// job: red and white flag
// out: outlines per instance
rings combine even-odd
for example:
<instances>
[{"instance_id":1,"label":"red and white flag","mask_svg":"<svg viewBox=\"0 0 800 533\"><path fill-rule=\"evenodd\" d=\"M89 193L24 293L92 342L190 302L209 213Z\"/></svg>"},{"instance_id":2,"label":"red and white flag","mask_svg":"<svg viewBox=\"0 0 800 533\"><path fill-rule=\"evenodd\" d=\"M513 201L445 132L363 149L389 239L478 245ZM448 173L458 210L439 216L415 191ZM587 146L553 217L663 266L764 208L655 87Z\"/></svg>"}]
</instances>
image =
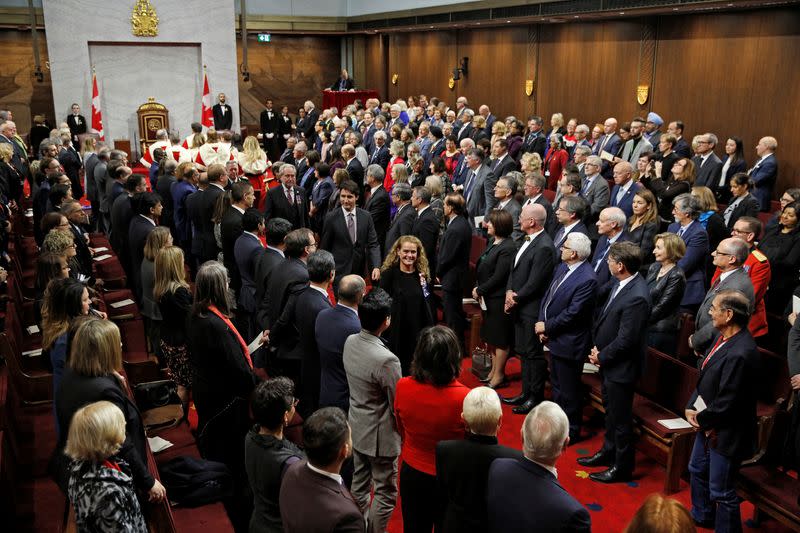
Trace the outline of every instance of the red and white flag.
<instances>
[{"instance_id":1,"label":"red and white flag","mask_svg":"<svg viewBox=\"0 0 800 533\"><path fill-rule=\"evenodd\" d=\"M91 124L92 132L99 134L99 141L104 141L104 132L102 120L102 115L96 74L93 73L92 113Z\"/></svg>"},{"instance_id":2,"label":"red and white flag","mask_svg":"<svg viewBox=\"0 0 800 533\"><path fill-rule=\"evenodd\" d=\"M213 128L213 117L212 100L207 75L204 69L204 86L202 99L201 122L202 126L208 128Z\"/></svg>"}]
</instances>

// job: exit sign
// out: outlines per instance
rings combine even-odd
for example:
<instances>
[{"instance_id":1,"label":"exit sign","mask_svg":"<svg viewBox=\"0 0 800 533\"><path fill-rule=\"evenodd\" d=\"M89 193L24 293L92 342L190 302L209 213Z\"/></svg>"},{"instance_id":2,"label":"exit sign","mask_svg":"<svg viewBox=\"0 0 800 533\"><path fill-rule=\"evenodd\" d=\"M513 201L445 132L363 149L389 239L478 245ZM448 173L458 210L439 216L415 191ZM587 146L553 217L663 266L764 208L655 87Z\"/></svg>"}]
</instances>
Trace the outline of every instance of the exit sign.
<instances>
[{"instance_id":1,"label":"exit sign","mask_svg":"<svg viewBox=\"0 0 800 533\"><path fill-rule=\"evenodd\" d=\"M257 35L258 42L270 42L271 40L271 34L269 34L261 33Z\"/></svg>"}]
</instances>

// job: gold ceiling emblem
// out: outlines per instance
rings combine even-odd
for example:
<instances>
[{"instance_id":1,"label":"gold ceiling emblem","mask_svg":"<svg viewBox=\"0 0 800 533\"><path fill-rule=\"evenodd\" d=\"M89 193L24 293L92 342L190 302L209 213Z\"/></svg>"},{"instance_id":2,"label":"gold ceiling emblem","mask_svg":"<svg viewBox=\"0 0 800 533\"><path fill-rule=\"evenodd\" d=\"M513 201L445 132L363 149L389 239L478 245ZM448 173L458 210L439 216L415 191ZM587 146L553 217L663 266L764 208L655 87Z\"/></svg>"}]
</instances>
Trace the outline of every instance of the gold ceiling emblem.
<instances>
[{"instance_id":1,"label":"gold ceiling emblem","mask_svg":"<svg viewBox=\"0 0 800 533\"><path fill-rule=\"evenodd\" d=\"M647 101L649 94L649 85L639 85L637 88L637 101L640 105L644 105Z\"/></svg>"},{"instance_id":2,"label":"gold ceiling emblem","mask_svg":"<svg viewBox=\"0 0 800 533\"><path fill-rule=\"evenodd\" d=\"M159 20L155 10L149 0L138 0L133 9L131 17L132 32L134 36L152 37L158 35L158 26Z\"/></svg>"},{"instance_id":3,"label":"gold ceiling emblem","mask_svg":"<svg viewBox=\"0 0 800 533\"><path fill-rule=\"evenodd\" d=\"M530 97L533 93L534 87L534 81L532 80L526 80L525 83L525 92L526 96Z\"/></svg>"}]
</instances>

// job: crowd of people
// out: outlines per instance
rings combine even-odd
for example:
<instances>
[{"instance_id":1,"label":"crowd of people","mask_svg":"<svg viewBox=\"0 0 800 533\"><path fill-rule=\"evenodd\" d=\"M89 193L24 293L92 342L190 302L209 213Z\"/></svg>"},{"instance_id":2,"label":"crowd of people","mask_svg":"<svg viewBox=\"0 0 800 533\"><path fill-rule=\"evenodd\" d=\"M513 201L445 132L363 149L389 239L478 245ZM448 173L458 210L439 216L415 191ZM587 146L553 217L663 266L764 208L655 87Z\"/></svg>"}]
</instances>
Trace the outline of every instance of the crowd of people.
<instances>
[{"instance_id":1,"label":"crowd of people","mask_svg":"<svg viewBox=\"0 0 800 533\"><path fill-rule=\"evenodd\" d=\"M181 402L198 410L197 442L205 458L226 463L236 480L238 503L230 513L238 531L385 531L399 492L405 531L467 531L590 530L589 512L563 491L554 489L556 461L569 444L582 440L582 375L586 362L600 369L606 425L602 449L579 461L598 483L629 481L635 471L632 402L647 346L674 356L682 323L691 315L697 328L689 339L701 376L685 416L699 430L691 460L693 521L720 531L741 531L735 472L754 450L756 394L750 375L758 369L758 344L768 334L767 313L795 320L790 301L797 288L800 263L800 189L789 189L780 196L780 211L767 217L777 176L776 139L763 136L749 165L740 137L728 137L720 160L717 134L705 133L686 141L682 120L666 123L655 112L620 125L613 117L591 127L555 112L546 128L541 116L499 119L483 104L474 113L462 95L453 109L436 98L414 97L392 103L373 100L319 112L309 100L293 119L285 106L278 114L267 99L259 134L246 137L193 124L188 138L162 130L141 160L149 174L135 173L127 154L90 138L80 144L74 127L80 110L29 150L7 111L0 116L1 261L6 261L11 214L23 206L26 179L40 251L36 278L37 310L54 376L54 409L58 438L53 471L84 524L123 520L138 532L144 525L136 489L153 501L165 498L165 488L147 471L142 420L122 387L119 330L90 304L96 281L89 231L106 232L144 315L152 348L177 385ZM464 297L471 295L482 310L481 339L495 355L484 386L470 390L457 380L467 350ZM502 402L524 417L522 452L497 444ZM522 392L512 397L499 394L509 383L505 362L512 354L522 362ZM304 419L302 448L286 439L283 431L298 413ZM469 257L477 242L483 248L472 273ZM295 512L313 500L320 513ZM549 380L553 402L544 401Z\"/></svg>"}]
</instances>

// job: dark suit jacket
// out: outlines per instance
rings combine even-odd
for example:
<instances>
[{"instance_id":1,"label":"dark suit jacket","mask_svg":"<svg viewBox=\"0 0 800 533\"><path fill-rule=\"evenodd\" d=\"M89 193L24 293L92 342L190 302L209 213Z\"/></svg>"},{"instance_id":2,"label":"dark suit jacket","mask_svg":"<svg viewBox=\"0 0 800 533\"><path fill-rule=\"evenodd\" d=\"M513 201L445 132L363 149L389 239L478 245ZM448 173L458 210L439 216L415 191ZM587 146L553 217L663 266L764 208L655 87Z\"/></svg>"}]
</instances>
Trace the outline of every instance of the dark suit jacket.
<instances>
[{"instance_id":1,"label":"dark suit jacket","mask_svg":"<svg viewBox=\"0 0 800 533\"><path fill-rule=\"evenodd\" d=\"M412 225L411 234L419 238L423 245L429 263L431 278L435 278L437 259L437 248L439 237L440 222L434 211L428 206L422 213L417 215Z\"/></svg>"},{"instance_id":2,"label":"dark suit jacket","mask_svg":"<svg viewBox=\"0 0 800 533\"><path fill-rule=\"evenodd\" d=\"M628 219L633 215L632 207L632 203L634 195L643 187L638 183L633 183L628 189L618 203L617 200L617 196L620 190L620 186L615 184L610 194L610 206L614 207L618 207L624 211Z\"/></svg>"},{"instance_id":3,"label":"dark suit jacket","mask_svg":"<svg viewBox=\"0 0 800 533\"><path fill-rule=\"evenodd\" d=\"M158 179L156 186L156 191L160 196L162 200L162 212L159 221L160 225L168 227L172 230L173 237L178 233L175 231L174 210L174 201L171 192L173 184L177 183L176 177L171 174L165 174Z\"/></svg>"},{"instance_id":4,"label":"dark suit jacket","mask_svg":"<svg viewBox=\"0 0 800 533\"><path fill-rule=\"evenodd\" d=\"M390 224L390 211L391 201L388 192L380 185L370 197L363 208L371 214L377 236L379 245L381 252L386 248L386 237Z\"/></svg>"},{"instance_id":5,"label":"dark suit jacket","mask_svg":"<svg viewBox=\"0 0 800 533\"><path fill-rule=\"evenodd\" d=\"M436 274L440 279L444 291L461 292L468 281L469 262L472 234L471 226L464 216L456 216L448 223L447 228L443 234L437 258Z\"/></svg>"},{"instance_id":6,"label":"dark suit jacket","mask_svg":"<svg viewBox=\"0 0 800 533\"><path fill-rule=\"evenodd\" d=\"M308 227L306 199L305 191L302 187L294 186L294 205L289 205L283 185L271 188L267 194L265 205L265 219L278 218L283 218L292 223L293 229Z\"/></svg>"},{"instance_id":7,"label":"dark suit jacket","mask_svg":"<svg viewBox=\"0 0 800 533\"><path fill-rule=\"evenodd\" d=\"M533 133L529 133L525 136L519 152L520 159L523 153L538 153L544 160L544 153L547 147L547 140L544 134L544 131L540 130L539 132Z\"/></svg>"},{"instance_id":8,"label":"dark suit jacket","mask_svg":"<svg viewBox=\"0 0 800 533\"><path fill-rule=\"evenodd\" d=\"M130 223L128 237L129 256L131 261L131 277L137 296L141 297L141 264L144 258L144 248L148 235L154 230L156 226L142 216L138 215L134 215Z\"/></svg>"},{"instance_id":9,"label":"dark suit jacket","mask_svg":"<svg viewBox=\"0 0 800 533\"><path fill-rule=\"evenodd\" d=\"M385 239L384 256L387 254L393 245L400 236L412 234L412 229L417 215L415 210L409 203L397 211L388 229Z\"/></svg>"},{"instance_id":10,"label":"dark suit jacket","mask_svg":"<svg viewBox=\"0 0 800 533\"><path fill-rule=\"evenodd\" d=\"M692 345L695 351L703 353L710 347L718 332L714 327L709 312L714 299L719 292L726 289L739 291L747 297L752 309L754 301L754 291L752 282L748 273L742 267L726 276L724 280L720 279L718 284L707 292L698 310L695 320L696 330L692 337Z\"/></svg>"},{"instance_id":11,"label":"dark suit jacket","mask_svg":"<svg viewBox=\"0 0 800 533\"><path fill-rule=\"evenodd\" d=\"M229 271L230 282L231 288L238 293L241 286L241 277L234 252L234 248L236 241L242 233L242 220L243 214L239 212L235 207L229 206L227 210L223 215L220 225L220 232L222 247L224 265Z\"/></svg>"},{"instance_id":12,"label":"dark suit jacket","mask_svg":"<svg viewBox=\"0 0 800 533\"><path fill-rule=\"evenodd\" d=\"M240 308L250 313L254 313L257 309L256 290L256 267L260 259L264 249L259 239L256 238L252 235L242 233L237 239L234 246L233 253L241 281L241 287L238 300Z\"/></svg>"},{"instance_id":13,"label":"dark suit jacket","mask_svg":"<svg viewBox=\"0 0 800 533\"><path fill-rule=\"evenodd\" d=\"M687 405L688 409L695 409L694 404L699 394L708 408L697 414L697 420L701 431L713 431L716 438L716 451L721 454L735 461L750 457L755 450L757 428L756 419L757 390L760 362L758 349L749 331L745 328L719 347L701 370L696 389Z\"/></svg>"},{"instance_id":14,"label":"dark suit jacket","mask_svg":"<svg viewBox=\"0 0 800 533\"><path fill-rule=\"evenodd\" d=\"M490 467L495 459L502 458L521 460L523 455L520 451L498 444L497 437L478 435L468 432L465 440L454 440L440 441L436 446L436 476L440 494L443 500L443 532L486 532L488 527L487 494L487 483Z\"/></svg>"},{"instance_id":15,"label":"dark suit jacket","mask_svg":"<svg viewBox=\"0 0 800 533\"><path fill-rule=\"evenodd\" d=\"M353 79L348 77L345 81L340 76L329 89L336 91L340 90L340 87L343 81L344 83L344 89L342 90L347 90L354 89L355 85Z\"/></svg>"},{"instance_id":16,"label":"dark suit jacket","mask_svg":"<svg viewBox=\"0 0 800 533\"><path fill-rule=\"evenodd\" d=\"M320 391L319 402L321 407L328 406L336 406L341 408L347 413L349 409L349 390L347 378L343 363L343 351L345 342L349 336L361 332L361 326L359 318L352 310L341 305L337 305L318 314L315 324L315 337L319 352L321 374L320 379Z\"/></svg>"},{"instance_id":17,"label":"dark suit jacket","mask_svg":"<svg viewBox=\"0 0 800 533\"><path fill-rule=\"evenodd\" d=\"M92 277L92 263L93 265L92 255L85 237L86 233L81 229L70 223L71 230L74 237L74 241L76 249L76 257L81 267L81 273L88 277Z\"/></svg>"},{"instance_id":18,"label":"dark suit jacket","mask_svg":"<svg viewBox=\"0 0 800 533\"><path fill-rule=\"evenodd\" d=\"M301 354L301 378L303 385L304 401L309 403L303 407L303 413L311 413L319 407L320 377L321 372L320 365L320 355L315 334L315 328L316 320L320 312L331 308L331 301L315 289L309 286L293 297L289 305L294 307L293 323L299 333L299 347Z\"/></svg>"},{"instance_id":19,"label":"dark suit jacket","mask_svg":"<svg viewBox=\"0 0 800 533\"><path fill-rule=\"evenodd\" d=\"M583 361L591 348L591 324L595 303L598 284L594 271L589 263L583 262L556 288L556 284L568 270L568 266L562 262L555 270L551 284L542 300L538 320L545 323L545 329L548 340L546 344L552 356L561 357L577 361Z\"/></svg>"},{"instance_id":20,"label":"dark suit jacket","mask_svg":"<svg viewBox=\"0 0 800 533\"><path fill-rule=\"evenodd\" d=\"M680 324L680 303L686 287L686 278L679 267L674 267L659 280L658 273L661 267L661 263L652 263L649 268L646 279L649 287L651 304L651 312L649 320L649 331L673 332L677 334Z\"/></svg>"},{"instance_id":21,"label":"dark suit jacket","mask_svg":"<svg viewBox=\"0 0 800 533\"><path fill-rule=\"evenodd\" d=\"M499 179L503 177L507 174L512 171L517 171L517 166L516 161L507 153L499 163L493 162L491 169L493 174Z\"/></svg>"},{"instance_id":22,"label":"dark suit jacket","mask_svg":"<svg viewBox=\"0 0 800 533\"><path fill-rule=\"evenodd\" d=\"M123 266L127 266L123 260L129 258L128 237L130 222L133 215L131 199L126 193L117 197L110 211L111 231L109 239L113 249L123 262Z\"/></svg>"},{"instance_id":23,"label":"dark suit jacket","mask_svg":"<svg viewBox=\"0 0 800 533\"><path fill-rule=\"evenodd\" d=\"M299 461L289 466L284 475L280 492L280 507L284 533L334 532L349 533L364 533L366 529L364 517L346 487L332 479L309 469L305 461ZM309 513L307 509L314 509Z\"/></svg>"},{"instance_id":24,"label":"dark suit jacket","mask_svg":"<svg viewBox=\"0 0 800 533\"><path fill-rule=\"evenodd\" d=\"M284 257L274 250L265 247L256 265L255 277L256 291L255 297L257 304L257 314L256 321L263 330L268 329L269 297L270 277L274 267L280 264L284 261Z\"/></svg>"},{"instance_id":25,"label":"dark suit jacket","mask_svg":"<svg viewBox=\"0 0 800 533\"><path fill-rule=\"evenodd\" d=\"M727 225L727 230L731 232L735 223L739 218L745 216L754 217L758 218L758 214L760 210L760 205L758 199L749 194L741 200L734 208L729 218Z\"/></svg>"},{"instance_id":26,"label":"dark suit jacket","mask_svg":"<svg viewBox=\"0 0 800 533\"><path fill-rule=\"evenodd\" d=\"M217 200L225 192L219 187L212 184L207 187L202 193L198 199L197 212L201 245L201 261L216 260L219 251L214 234L214 223L212 219ZM190 207L190 217L192 216ZM195 222L194 217L191 221Z\"/></svg>"},{"instance_id":27,"label":"dark suit jacket","mask_svg":"<svg viewBox=\"0 0 800 533\"><path fill-rule=\"evenodd\" d=\"M591 265L597 277L598 286L602 287L612 278L606 261L607 254L610 247L610 243L607 236L601 235L598 241L591 261ZM615 242L626 242L630 240L628 233L624 229Z\"/></svg>"},{"instance_id":28,"label":"dark suit jacket","mask_svg":"<svg viewBox=\"0 0 800 533\"><path fill-rule=\"evenodd\" d=\"M588 236L588 230L586 226L583 222L579 222L569 230L571 231L562 234L561 231L564 227L557 224L552 238L554 245L563 244L569 234L574 232L581 233ZM560 257L559 255L558 261L560 261Z\"/></svg>"},{"instance_id":29,"label":"dark suit jacket","mask_svg":"<svg viewBox=\"0 0 800 533\"><path fill-rule=\"evenodd\" d=\"M506 286L506 291L510 290L518 294L515 298L516 304L512 310L513 314L529 320L535 320L538 315L541 301L549 285L556 262L556 253L551 238L543 230L528 246L515 265L512 259L512 268Z\"/></svg>"},{"instance_id":30,"label":"dark suit jacket","mask_svg":"<svg viewBox=\"0 0 800 533\"><path fill-rule=\"evenodd\" d=\"M212 107L214 126L217 131L224 130L230 130L232 127L232 123L233 115L231 106L227 104L217 104ZM225 112L223 116L222 108L225 107Z\"/></svg>"},{"instance_id":31,"label":"dark suit jacket","mask_svg":"<svg viewBox=\"0 0 800 533\"><path fill-rule=\"evenodd\" d=\"M709 239L706 230L696 221L690 225L682 236L686 246L685 256L679 260L677 265L684 272L687 282L686 288L681 305L683 306L700 304L703 300L705 295L705 266L709 251ZM669 225L668 231L677 234L680 228L680 224L676 222Z\"/></svg>"},{"instance_id":32,"label":"dark suit jacket","mask_svg":"<svg viewBox=\"0 0 800 533\"><path fill-rule=\"evenodd\" d=\"M712 153L707 158L704 164L701 167L701 156L694 156L692 159L695 164L696 179L694 185L697 186L705 186L714 190L714 185L719 182L722 166L722 162L716 154Z\"/></svg>"},{"instance_id":33,"label":"dark suit jacket","mask_svg":"<svg viewBox=\"0 0 800 533\"><path fill-rule=\"evenodd\" d=\"M600 291L593 329L593 343L600 350L599 357L602 379L617 383L633 384L641 373L646 348L647 326L650 310L649 290L646 281L641 275L637 274L635 278L628 282L608 305L608 300L618 286L617 282L608 284Z\"/></svg>"},{"instance_id":34,"label":"dark suit jacket","mask_svg":"<svg viewBox=\"0 0 800 533\"><path fill-rule=\"evenodd\" d=\"M276 141L279 127L278 118L280 114L273 109L271 112L272 116L270 119L268 110L264 109L260 115L260 119L261 131L264 136L263 142L272 141ZM268 133L272 133L276 135L273 139L267 139L266 134Z\"/></svg>"},{"instance_id":35,"label":"dark suit jacket","mask_svg":"<svg viewBox=\"0 0 800 533\"><path fill-rule=\"evenodd\" d=\"M276 323L292 294L299 292L308 284L308 271L305 263L299 259L287 258L273 268L269 276L269 282L266 295L268 308L266 324L262 324L262 329L270 329L272 324Z\"/></svg>"},{"instance_id":36,"label":"dark suit jacket","mask_svg":"<svg viewBox=\"0 0 800 533\"><path fill-rule=\"evenodd\" d=\"M83 195L84 191L80 176L80 171L83 166L81 156L74 148L70 146L59 153L58 159L64 169L64 171L69 178L71 183L71 187L74 199L80 199Z\"/></svg>"},{"instance_id":37,"label":"dark suit jacket","mask_svg":"<svg viewBox=\"0 0 800 533\"><path fill-rule=\"evenodd\" d=\"M359 187L363 188L364 174L364 169L358 159L354 157L351 161L347 163L346 169L349 175L350 179L359 185Z\"/></svg>"},{"instance_id":38,"label":"dark suit jacket","mask_svg":"<svg viewBox=\"0 0 800 533\"><path fill-rule=\"evenodd\" d=\"M389 162L391 157L387 146L385 144L379 149L375 148L369 160L369 164L377 164L385 170Z\"/></svg>"},{"instance_id":39,"label":"dark suit jacket","mask_svg":"<svg viewBox=\"0 0 800 533\"><path fill-rule=\"evenodd\" d=\"M337 279L349 274L363 275L366 268L372 269L380 267L380 260L381 256L374 224L369 212L359 208L355 208L356 242L352 241L348 231L343 209L338 208L327 214L324 224L324 228L320 242L320 248L332 253L335 259Z\"/></svg>"},{"instance_id":40,"label":"dark suit jacket","mask_svg":"<svg viewBox=\"0 0 800 533\"><path fill-rule=\"evenodd\" d=\"M74 141L77 135L87 133L87 123L85 117L82 115L76 115L80 119L80 123L76 120L76 116L71 113L67 116L66 121L71 133Z\"/></svg>"},{"instance_id":41,"label":"dark suit jacket","mask_svg":"<svg viewBox=\"0 0 800 533\"><path fill-rule=\"evenodd\" d=\"M493 533L526 533L534 531L551 532L590 533L591 523L588 511L561 486L551 472L527 459L518 460L501 458L494 461L489 469L488 486L488 505L489 531Z\"/></svg>"},{"instance_id":42,"label":"dark suit jacket","mask_svg":"<svg viewBox=\"0 0 800 533\"><path fill-rule=\"evenodd\" d=\"M689 144L683 136L677 140L677 142L673 148L673 149L676 154L681 157L688 158L691 156L691 148Z\"/></svg>"},{"instance_id":43,"label":"dark suit jacket","mask_svg":"<svg viewBox=\"0 0 800 533\"><path fill-rule=\"evenodd\" d=\"M202 207L201 203L204 191L199 189L188 193L185 198L184 202L189 230L191 246L191 252L198 260L202 260L203 238L202 240L203 218Z\"/></svg>"},{"instance_id":44,"label":"dark suit jacket","mask_svg":"<svg viewBox=\"0 0 800 533\"><path fill-rule=\"evenodd\" d=\"M724 185L719 187L719 183L722 179L723 175L721 174L719 179L712 189L712 190L717 198L718 202L728 204L731 196L729 186L731 178L738 173L747 172L747 168L746 161L740 159L739 161L732 163L724 174ZM724 166L729 156L726 155L721 161Z\"/></svg>"}]
</instances>

